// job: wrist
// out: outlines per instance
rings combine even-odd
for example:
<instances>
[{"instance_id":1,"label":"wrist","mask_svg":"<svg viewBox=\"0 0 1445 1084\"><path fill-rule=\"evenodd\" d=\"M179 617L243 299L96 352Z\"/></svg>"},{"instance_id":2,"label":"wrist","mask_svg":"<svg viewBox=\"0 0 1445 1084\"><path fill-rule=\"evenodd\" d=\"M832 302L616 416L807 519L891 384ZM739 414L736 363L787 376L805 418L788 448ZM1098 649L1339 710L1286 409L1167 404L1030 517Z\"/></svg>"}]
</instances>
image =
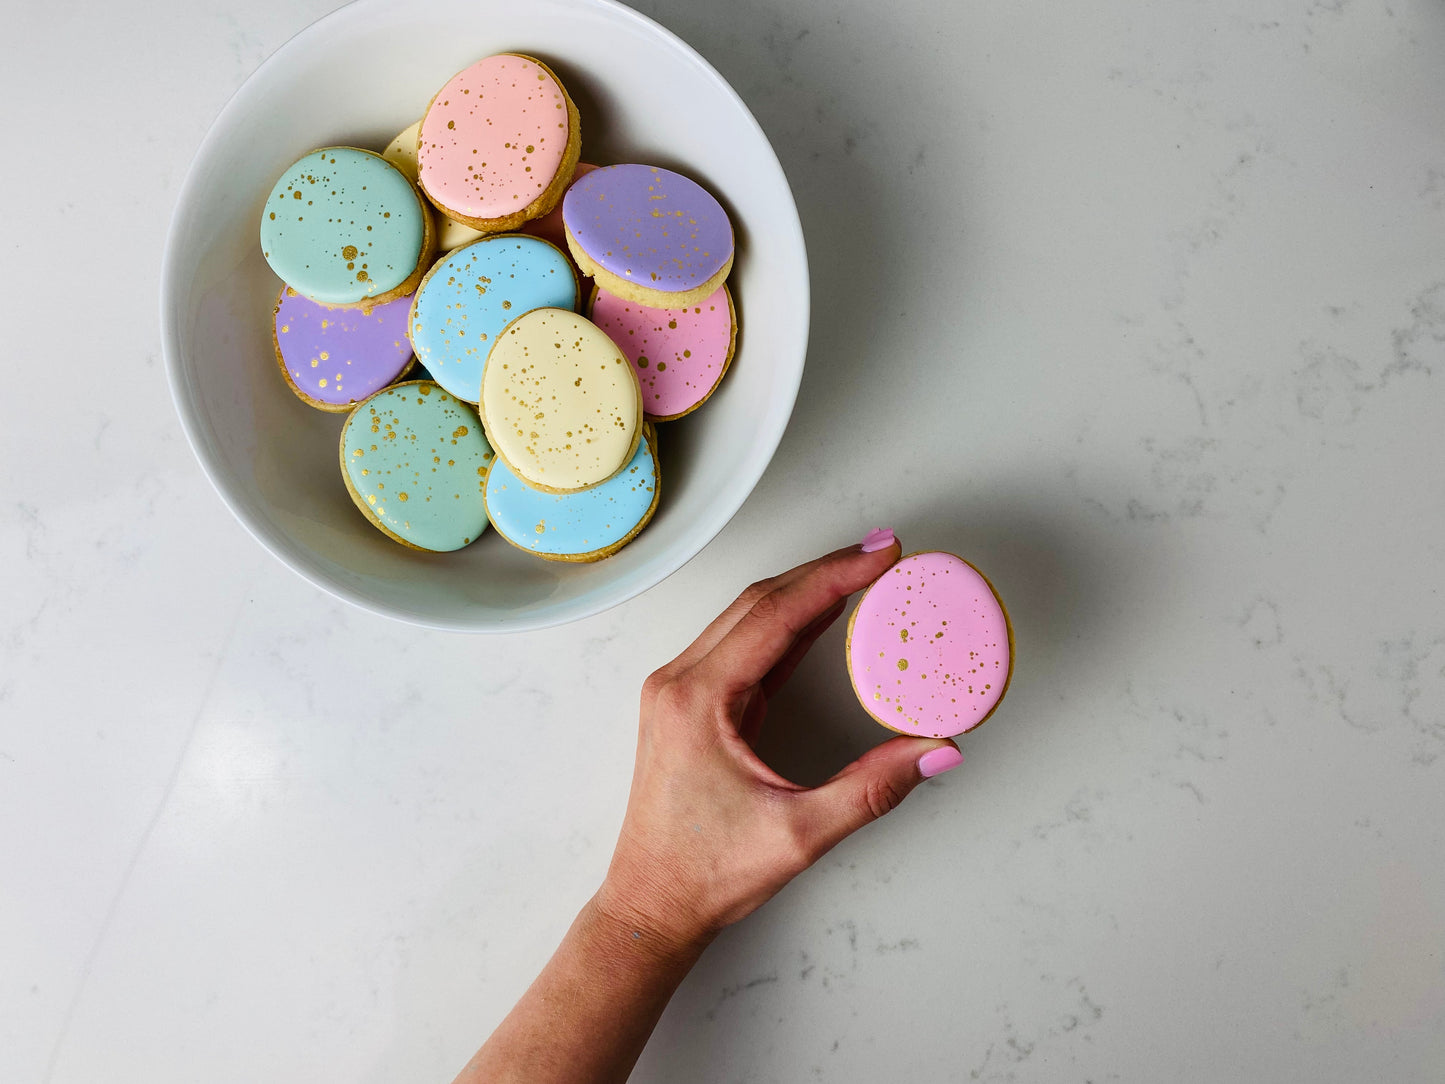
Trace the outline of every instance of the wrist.
<instances>
[{"instance_id":1,"label":"wrist","mask_svg":"<svg viewBox=\"0 0 1445 1084\"><path fill-rule=\"evenodd\" d=\"M658 912L668 909L644 906L638 894L618 884L609 875L585 908L599 935L630 954L640 954L666 964L677 964L686 969L692 966L718 932L703 923L689 920L678 912L666 920Z\"/></svg>"}]
</instances>

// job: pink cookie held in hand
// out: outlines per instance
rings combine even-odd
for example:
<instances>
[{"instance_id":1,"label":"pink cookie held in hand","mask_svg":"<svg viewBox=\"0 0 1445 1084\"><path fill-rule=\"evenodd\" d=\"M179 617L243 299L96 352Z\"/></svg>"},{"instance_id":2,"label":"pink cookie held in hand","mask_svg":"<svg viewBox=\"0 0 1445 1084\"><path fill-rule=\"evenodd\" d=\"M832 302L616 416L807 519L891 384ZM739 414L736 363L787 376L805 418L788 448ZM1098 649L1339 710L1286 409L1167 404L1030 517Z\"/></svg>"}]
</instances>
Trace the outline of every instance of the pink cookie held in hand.
<instances>
[{"instance_id":1,"label":"pink cookie held in hand","mask_svg":"<svg viewBox=\"0 0 1445 1084\"><path fill-rule=\"evenodd\" d=\"M916 553L901 559L867 589L850 618L846 650L850 678L862 705L881 724L904 735L949 738L978 726L994 711L1008 687L1013 665L1013 636L1004 607L987 579L969 563L952 554L937 551Z\"/></svg>"}]
</instances>

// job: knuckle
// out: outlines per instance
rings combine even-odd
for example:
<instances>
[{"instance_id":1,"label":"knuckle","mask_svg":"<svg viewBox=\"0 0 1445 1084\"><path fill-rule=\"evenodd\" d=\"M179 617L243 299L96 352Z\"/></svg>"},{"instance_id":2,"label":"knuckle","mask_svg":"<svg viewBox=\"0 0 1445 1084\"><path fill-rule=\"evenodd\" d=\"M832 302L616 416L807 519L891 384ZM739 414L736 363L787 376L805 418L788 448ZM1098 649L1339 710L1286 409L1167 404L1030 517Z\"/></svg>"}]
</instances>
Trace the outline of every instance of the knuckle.
<instances>
[{"instance_id":1,"label":"knuckle","mask_svg":"<svg viewBox=\"0 0 1445 1084\"><path fill-rule=\"evenodd\" d=\"M694 704L694 693L689 683L682 680L667 679L657 690L654 703L658 711L669 716L688 715Z\"/></svg>"},{"instance_id":2,"label":"knuckle","mask_svg":"<svg viewBox=\"0 0 1445 1084\"><path fill-rule=\"evenodd\" d=\"M750 613L755 619L765 622L770 622L775 620L780 616L781 604L777 592L767 591L759 597L751 606Z\"/></svg>"},{"instance_id":3,"label":"knuckle","mask_svg":"<svg viewBox=\"0 0 1445 1084\"><path fill-rule=\"evenodd\" d=\"M815 835L806 824L794 821L789 823L781 841L781 860L790 872L795 874L811 866L821 854Z\"/></svg>"},{"instance_id":4,"label":"knuckle","mask_svg":"<svg viewBox=\"0 0 1445 1084\"><path fill-rule=\"evenodd\" d=\"M740 595L738 599L738 604L745 612L753 609L759 602L770 594L772 589L772 583L768 579L751 583Z\"/></svg>"},{"instance_id":5,"label":"knuckle","mask_svg":"<svg viewBox=\"0 0 1445 1084\"><path fill-rule=\"evenodd\" d=\"M673 678L668 668L663 667L648 675L642 685L642 698L646 701L655 701Z\"/></svg>"},{"instance_id":6,"label":"knuckle","mask_svg":"<svg viewBox=\"0 0 1445 1084\"><path fill-rule=\"evenodd\" d=\"M862 791L862 803L868 820L875 820L881 818L894 809L902 802L904 795L891 781L885 778L875 778L868 781Z\"/></svg>"}]
</instances>

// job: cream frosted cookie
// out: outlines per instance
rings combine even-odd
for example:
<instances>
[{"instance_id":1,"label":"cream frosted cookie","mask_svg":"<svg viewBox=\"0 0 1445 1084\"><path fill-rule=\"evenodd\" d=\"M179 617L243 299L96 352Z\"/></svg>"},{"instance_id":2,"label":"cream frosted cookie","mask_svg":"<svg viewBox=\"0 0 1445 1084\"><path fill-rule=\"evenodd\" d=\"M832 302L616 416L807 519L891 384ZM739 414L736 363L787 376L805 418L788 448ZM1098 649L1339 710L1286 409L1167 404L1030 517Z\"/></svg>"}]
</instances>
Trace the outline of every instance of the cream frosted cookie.
<instances>
[{"instance_id":1,"label":"cream frosted cookie","mask_svg":"<svg viewBox=\"0 0 1445 1084\"><path fill-rule=\"evenodd\" d=\"M574 309L578 307L578 285L571 262L557 247L541 239L519 234L492 235L448 254L426 274L412 304L409 334L417 356L444 388L468 402L478 402L487 354L504 328L518 316L535 308L552 307Z\"/></svg>"},{"instance_id":2,"label":"cream frosted cookie","mask_svg":"<svg viewBox=\"0 0 1445 1084\"><path fill-rule=\"evenodd\" d=\"M580 114L555 74L542 62L520 54L502 53L482 59L451 78L433 98L421 122L418 141L419 184L429 198L447 216L483 232L505 232L550 212L561 198L580 157Z\"/></svg>"},{"instance_id":3,"label":"cream frosted cookie","mask_svg":"<svg viewBox=\"0 0 1445 1084\"><path fill-rule=\"evenodd\" d=\"M562 205L568 246L582 273L594 277L599 287L615 295L653 308L680 308L692 306L713 294L724 283L734 260L734 240L731 224L721 204L697 182L672 171L640 164L619 164L596 169L569 186Z\"/></svg>"},{"instance_id":4,"label":"cream frosted cookie","mask_svg":"<svg viewBox=\"0 0 1445 1084\"><path fill-rule=\"evenodd\" d=\"M499 335L487 359L481 385L481 416L493 449L515 474L534 488L555 493L574 492L598 485L622 469L633 458L643 423L639 386L631 364L607 335L580 314L561 308L538 308L515 319Z\"/></svg>"},{"instance_id":5,"label":"cream frosted cookie","mask_svg":"<svg viewBox=\"0 0 1445 1084\"><path fill-rule=\"evenodd\" d=\"M655 431L648 425L630 462L624 469L597 486L576 493L554 494L535 489L516 477L504 462L497 461L488 472L485 492L488 515L494 529L513 546L552 561L591 562L611 556L631 541L649 522L657 507L660 490Z\"/></svg>"},{"instance_id":6,"label":"cream frosted cookie","mask_svg":"<svg viewBox=\"0 0 1445 1084\"><path fill-rule=\"evenodd\" d=\"M406 296L376 306L369 310L328 308L302 296L287 285L280 292L273 313L273 344L280 369L291 390L308 405L331 412L344 412L402 376L412 367L413 357L406 326L412 298Z\"/></svg>"},{"instance_id":7,"label":"cream frosted cookie","mask_svg":"<svg viewBox=\"0 0 1445 1084\"><path fill-rule=\"evenodd\" d=\"M850 678L862 706L881 724L904 735L950 737L974 728L990 716L1007 690L1013 668L1013 637L1006 611L989 581L969 563L950 553L936 551L911 554L897 562L866 590L849 620L846 654Z\"/></svg>"},{"instance_id":8,"label":"cream frosted cookie","mask_svg":"<svg viewBox=\"0 0 1445 1084\"><path fill-rule=\"evenodd\" d=\"M343 479L353 500L369 521L389 537L413 548L439 552L458 550L475 540L488 526L482 487L493 456L474 409L429 381L411 381L386 388L358 405L348 417L341 434L340 456Z\"/></svg>"},{"instance_id":9,"label":"cream frosted cookie","mask_svg":"<svg viewBox=\"0 0 1445 1084\"><path fill-rule=\"evenodd\" d=\"M417 147L421 122L417 121L398 135L383 152L383 156L404 173L415 184L418 178ZM437 251L448 252L485 236L482 232L450 218L438 211L437 236Z\"/></svg>"},{"instance_id":10,"label":"cream frosted cookie","mask_svg":"<svg viewBox=\"0 0 1445 1084\"><path fill-rule=\"evenodd\" d=\"M260 232L263 255L278 276L301 295L328 306L369 308L413 292L429 262L435 245L430 214L420 194L402 172L379 155L352 147L327 147L308 153L286 170L277 181L263 209Z\"/></svg>"},{"instance_id":11,"label":"cream frosted cookie","mask_svg":"<svg viewBox=\"0 0 1445 1084\"><path fill-rule=\"evenodd\" d=\"M711 296L687 308L657 310L593 287L588 316L609 335L631 362L638 377L646 416L653 421L675 420L695 410L714 392L728 368L734 353L737 331L735 312L727 286L722 286Z\"/></svg>"}]
</instances>

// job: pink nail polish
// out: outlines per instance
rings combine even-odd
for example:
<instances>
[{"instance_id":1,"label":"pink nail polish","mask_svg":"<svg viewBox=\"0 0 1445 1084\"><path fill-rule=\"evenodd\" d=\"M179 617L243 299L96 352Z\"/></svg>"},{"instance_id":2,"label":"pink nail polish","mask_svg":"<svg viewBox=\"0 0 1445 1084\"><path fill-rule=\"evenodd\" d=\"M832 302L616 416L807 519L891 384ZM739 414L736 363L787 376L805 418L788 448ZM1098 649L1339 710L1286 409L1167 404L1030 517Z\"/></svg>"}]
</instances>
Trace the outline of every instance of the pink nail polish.
<instances>
[{"instance_id":1,"label":"pink nail polish","mask_svg":"<svg viewBox=\"0 0 1445 1084\"><path fill-rule=\"evenodd\" d=\"M860 545L861 552L870 553L892 546L896 540L892 528L875 528L867 534Z\"/></svg>"},{"instance_id":2,"label":"pink nail polish","mask_svg":"<svg viewBox=\"0 0 1445 1084\"><path fill-rule=\"evenodd\" d=\"M963 756L954 746L945 746L930 751L919 758L917 767L924 778L930 778L948 772L963 763Z\"/></svg>"}]
</instances>

